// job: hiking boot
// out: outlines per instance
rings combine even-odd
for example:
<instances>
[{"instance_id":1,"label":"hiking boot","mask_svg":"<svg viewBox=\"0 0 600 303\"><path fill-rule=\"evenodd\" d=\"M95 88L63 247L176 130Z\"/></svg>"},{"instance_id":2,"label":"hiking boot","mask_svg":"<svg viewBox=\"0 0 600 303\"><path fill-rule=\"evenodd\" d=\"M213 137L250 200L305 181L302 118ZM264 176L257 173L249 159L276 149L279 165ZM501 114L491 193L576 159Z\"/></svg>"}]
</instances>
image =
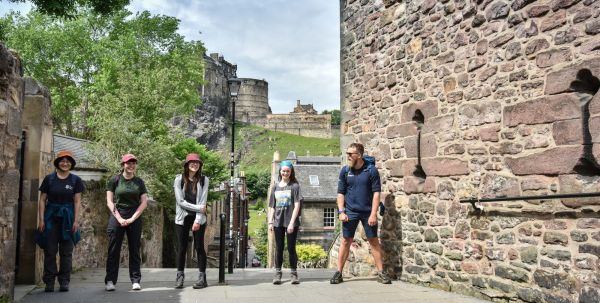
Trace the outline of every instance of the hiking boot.
<instances>
[{"instance_id":1,"label":"hiking boot","mask_svg":"<svg viewBox=\"0 0 600 303\"><path fill-rule=\"evenodd\" d=\"M275 272L273 280L273 284L278 285L282 284L281 283L282 273L280 269L279 269Z\"/></svg>"},{"instance_id":2,"label":"hiking boot","mask_svg":"<svg viewBox=\"0 0 600 303\"><path fill-rule=\"evenodd\" d=\"M45 286L45 287L44 291L47 292L54 292L54 283L47 283Z\"/></svg>"},{"instance_id":3,"label":"hiking boot","mask_svg":"<svg viewBox=\"0 0 600 303\"><path fill-rule=\"evenodd\" d=\"M297 271L292 271L291 274L291 284L299 284L300 282L298 276Z\"/></svg>"},{"instance_id":4,"label":"hiking boot","mask_svg":"<svg viewBox=\"0 0 600 303\"><path fill-rule=\"evenodd\" d=\"M180 289L183 288L184 280L184 273L182 272L178 272L176 278L175 287L176 289Z\"/></svg>"},{"instance_id":5,"label":"hiking boot","mask_svg":"<svg viewBox=\"0 0 600 303\"><path fill-rule=\"evenodd\" d=\"M379 283L386 284L391 284L391 280L387 274L384 272L382 271L377 273L377 280Z\"/></svg>"},{"instance_id":6,"label":"hiking boot","mask_svg":"<svg viewBox=\"0 0 600 303\"><path fill-rule=\"evenodd\" d=\"M206 276L205 272L199 272L198 280L193 284L193 288L195 289L199 289L207 287Z\"/></svg>"},{"instance_id":7,"label":"hiking boot","mask_svg":"<svg viewBox=\"0 0 600 303\"><path fill-rule=\"evenodd\" d=\"M342 273L340 271L336 271L333 276L330 280L330 284L338 284L343 282L343 280Z\"/></svg>"},{"instance_id":8,"label":"hiking boot","mask_svg":"<svg viewBox=\"0 0 600 303\"><path fill-rule=\"evenodd\" d=\"M60 284L59 289L60 292L68 292L69 290L69 284L67 283L63 283L65 284Z\"/></svg>"},{"instance_id":9,"label":"hiking boot","mask_svg":"<svg viewBox=\"0 0 600 303\"><path fill-rule=\"evenodd\" d=\"M106 281L105 290L108 291L115 291L116 288L113 282L112 281L108 281L107 283Z\"/></svg>"}]
</instances>

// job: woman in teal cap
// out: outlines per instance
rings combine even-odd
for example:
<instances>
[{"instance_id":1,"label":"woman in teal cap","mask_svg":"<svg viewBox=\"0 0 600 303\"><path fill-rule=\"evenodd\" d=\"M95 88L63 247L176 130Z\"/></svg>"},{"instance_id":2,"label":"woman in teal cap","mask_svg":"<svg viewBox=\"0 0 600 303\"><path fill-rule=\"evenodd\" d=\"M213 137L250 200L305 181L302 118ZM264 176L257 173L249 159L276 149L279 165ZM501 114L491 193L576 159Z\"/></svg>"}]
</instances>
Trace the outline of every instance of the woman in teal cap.
<instances>
[{"instance_id":1,"label":"woman in teal cap","mask_svg":"<svg viewBox=\"0 0 600 303\"><path fill-rule=\"evenodd\" d=\"M276 271L274 276L273 283L277 285L281 284L283 257L284 238L287 238L287 247L291 272L291 284L299 284L299 280L297 272L297 260L296 243L297 235L300 223L299 216L301 208L301 200L300 187L296 179L292 162L285 160L280 163L278 182L274 185L270 196L268 220L269 226L269 230L274 232L276 247L276 252L275 265Z\"/></svg>"}]
</instances>

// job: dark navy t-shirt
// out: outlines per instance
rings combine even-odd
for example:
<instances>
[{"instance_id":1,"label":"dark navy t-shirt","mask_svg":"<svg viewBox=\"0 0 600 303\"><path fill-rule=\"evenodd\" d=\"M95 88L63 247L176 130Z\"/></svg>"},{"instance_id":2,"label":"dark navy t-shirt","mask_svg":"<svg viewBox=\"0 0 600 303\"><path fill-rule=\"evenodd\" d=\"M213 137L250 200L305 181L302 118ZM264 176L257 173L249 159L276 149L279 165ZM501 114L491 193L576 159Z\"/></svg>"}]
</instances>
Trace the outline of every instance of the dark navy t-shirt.
<instances>
[{"instance_id":1,"label":"dark navy t-shirt","mask_svg":"<svg viewBox=\"0 0 600 303\"><path fill-rule=\"evenodd\" d=\"M77 193L83 193L85 189L82 179L78 175L71 174L65 179L60 179L54 172L44 178L39 188L40 192L47 194L47 199L48 203L65 204L70 203L74 203L74 195Z\"/></svg>"},{"instance_id":2,"label":"dark navy t-shirt","mask_svg":"<svg viewBox=\"0 0 600 303\"><path fill-rule=\"evenodd\" d=\"M376 168L372 167L370 173L365 163L362 168L356 170L354 169L343 168L340 172L338 183L338 193L343 194L346 210L353 213L366 213L371 212L373 196L375 192L380 192L381 190L380 176ZM346 172L348 173L346 177Z\"/></svg>"}]
</instances>

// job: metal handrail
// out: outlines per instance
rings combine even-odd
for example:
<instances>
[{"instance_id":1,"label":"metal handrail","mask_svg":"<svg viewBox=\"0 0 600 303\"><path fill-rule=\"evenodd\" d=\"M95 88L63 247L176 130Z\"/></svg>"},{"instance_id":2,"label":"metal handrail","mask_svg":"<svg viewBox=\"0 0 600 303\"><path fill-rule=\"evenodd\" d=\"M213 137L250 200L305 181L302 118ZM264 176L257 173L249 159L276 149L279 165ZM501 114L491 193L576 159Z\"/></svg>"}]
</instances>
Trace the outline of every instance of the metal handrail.
<instances>
[{"instance_id":1,"label":"metal handrail","mask_svg":"<svg viewBox=\"0 0 600 303\"><path fill-rule=\"evenodd\" d=\"M547 199L556 199L575 198L596 197L600 197L600 192L590 192L588 193L581 193L561 194L549 195L527 196L518 196L506 197L484 198L478 198L460 199L459 202L462 203L470 203L475 209L480 210L480 208L475 205L475 203L486 202L516 201L532 200Z\"/></svg>"}]
</instances>

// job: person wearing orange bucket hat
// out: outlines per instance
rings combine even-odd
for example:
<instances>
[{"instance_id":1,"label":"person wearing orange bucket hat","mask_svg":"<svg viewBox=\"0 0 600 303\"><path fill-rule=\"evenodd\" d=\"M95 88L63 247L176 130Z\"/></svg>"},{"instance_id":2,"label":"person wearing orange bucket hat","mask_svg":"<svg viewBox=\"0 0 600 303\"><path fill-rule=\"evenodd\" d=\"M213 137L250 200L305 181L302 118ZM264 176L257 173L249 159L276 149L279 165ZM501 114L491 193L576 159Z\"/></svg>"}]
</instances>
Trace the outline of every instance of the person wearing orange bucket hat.
<instances>
[{"instance_id":1,"label":"person wearing orange bucket hat","mask_svg":"<svg viewBox=\"0 0 600 303\"><path fill-rule=\"evenodd\" d=\"M107 206L111 214L108 224L107 230L109 241L107 262L106 264L105 291L114 291L117 282L120 259L120 254L124 236L127 235L128 246L129 250L129 274L132 285L132 290L141 290L141 257L140 250L141 244L142 224L143 224L141 216L148 203L148 194L144 181L135 175L137 168L137 158L132 154L124 154L121 159L122 170L119 174L109 179L106 188L106 192Z\"/></svg>"},{"instance_id":2,"label":"person wearing orange bucket hat","mask_svg":"<svg viewBox=\"0 0 600 303\"><path fill-rule=\"evenodd\" d=\"M198 270L199 268L198 280L193 284L193 288L198 289L203 288L207 286L206 275L206 269L207 257L204 246L204 237L207 225L206 206L208 194L209 178L202 175L202 171L203 163L198 154L191 153L186 156L183 167L183 173L176 176L174 182L174 187L176 202L175 229L177 240L177 259L176 257L177 270L175 288L182 288L184 283L185 277L184 273L189 231L191 227L193 233L194 245L198 258Z\"/></svg>"},{"instance_id":3,"label":"person wearing orange bucket hat","mask_svg":"<svg viewBox=\"0 0 600 303\"><path fill-rule=\"evenodd\" d=\"M38 213L38 233L36 241L44 251L44 269L43 278L46 292L53 292L56 278L58 281L62 292L69 291L70 275L72 267L72 255L74 246L80 239L80 235L78 222L81 206L81 195L85 189L82 179L71 172L76 163L72 151L62 150L57 153L53 163L56 170L44 178L39 188ZM60 253L60 268L57 270L56 253Z\"/></svg>"}]
</instances>

